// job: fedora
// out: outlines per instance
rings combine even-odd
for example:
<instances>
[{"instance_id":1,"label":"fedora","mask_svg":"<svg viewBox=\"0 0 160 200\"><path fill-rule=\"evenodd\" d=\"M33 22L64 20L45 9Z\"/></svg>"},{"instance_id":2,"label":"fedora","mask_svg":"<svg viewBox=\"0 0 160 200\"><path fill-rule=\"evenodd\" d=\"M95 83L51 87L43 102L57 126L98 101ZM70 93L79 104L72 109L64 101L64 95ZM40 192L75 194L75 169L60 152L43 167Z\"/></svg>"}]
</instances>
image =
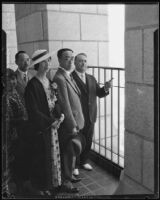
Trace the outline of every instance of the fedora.
<instances>
[{"instance_id":1,"label":"fedora","mask_svg":"<svg viewBox=\"0 0 160 200\"><path fill-rule=\"evenodd\" d=\"M84 136L80 133L78 133L78 134L71 137L69 141L68 145L73 147L72 150L74 152L72 152L74 156L79 156L81 154L85 147L86 143Z\"/></svg>"},{"instance_id":2,"label":"fedora","mask_svg":"<svg viewBox=\"0 0 160 200\"><path fill-rule=\"evenodd\" d=\"M30 66L29 67L29 68L33 68L35 64L37 64L47 59L52 56L57 52L53 51L49 53L46 49L45 49L41 49L37 50L33 53L32 58L32 62Z\"/></svg>"}]
</instances>

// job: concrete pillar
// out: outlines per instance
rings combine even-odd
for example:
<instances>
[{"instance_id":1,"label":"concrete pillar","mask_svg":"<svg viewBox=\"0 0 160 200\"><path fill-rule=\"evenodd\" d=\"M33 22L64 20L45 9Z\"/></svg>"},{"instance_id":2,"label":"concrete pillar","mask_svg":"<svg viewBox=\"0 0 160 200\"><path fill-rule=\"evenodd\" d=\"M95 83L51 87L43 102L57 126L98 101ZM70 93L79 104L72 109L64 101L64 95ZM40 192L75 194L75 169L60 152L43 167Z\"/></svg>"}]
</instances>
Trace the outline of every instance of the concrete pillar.
<instances>
[{"instance_id":1,"label":"concrete pillar","mask_svg":"<svg viewBox=\"0 0 160 200\"><path fill-rule=\"evenodd\" d=\"M7 50L7 57L6 64L7 62L7 67L12 68L14 70L18 69L17 68L17 66L15 64L15 55L17 52L17 37L16 32L15 15L15 11L14 4L2 4L2 29L5 31L7 40L6 42L7 42L6 46Z\"/></svg>"},{"instance_id":2,"label":"concrete pillar","mask_svg":"<svg viewBox=\"0 0 160 200\"><path fill-rule=\"evenodd\" d=\"M39 48L44 48L50 51L56 51L62 48L71 48L76 54L82 52L87 53L88 57L88 64L96 66L100 65L103 66L107 66L108 62L107 58L108 52L108 27L107 29L108 22L107 5L90 5L84 4L82 5L76 4L15 4L16 12L17 35L18 37L18 50L26 50L32 56L33 51ZM52 67L58 67L58 62L56 54L53 59Z\"/></svg>"},{"instance_id":3,"label":"concrete pillar","mask_svg":"<svg viewBox=\"0 0 160 200\"><path fill-rule=\"evenodd\" d=\"M143 5L126 5L125 12L125 70L126 87L125 92L126 96L125 123L125 154L124 161L125 159L123 177L121 177L121 182L115 194L154 194L154 167L155 163L154 156L154 85L154 59L154 46L153 48L154 41L153 36L155 31L158 27L158 4L149 5L145 4Z\"/></svg>"}]
</instances>

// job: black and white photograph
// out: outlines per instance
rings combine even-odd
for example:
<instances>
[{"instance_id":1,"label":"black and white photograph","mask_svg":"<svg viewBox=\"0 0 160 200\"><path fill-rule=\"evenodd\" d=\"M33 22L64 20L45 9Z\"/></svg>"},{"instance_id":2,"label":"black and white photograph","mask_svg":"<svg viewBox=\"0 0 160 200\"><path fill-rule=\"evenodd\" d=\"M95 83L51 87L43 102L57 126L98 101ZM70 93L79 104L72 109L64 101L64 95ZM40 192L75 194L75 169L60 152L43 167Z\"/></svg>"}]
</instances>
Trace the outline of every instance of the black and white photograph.
<instances>
[{"instance_id":1,"label":"black and white photograph","mask_svg":"<svg viewBox=\"0 0 160 200\"><path fill-rule=\"evenodd\" d=\"M155 1L135 3L111 2L74 2L16 2L2 1L1 6L2 13L1 46L2 57L1 64L1 82L3 89L1 100L1 133L2 143L1 148L2 182L1 199L122 199L159 199L159 55L159 3Z\"/></svg>"}]
</instances>

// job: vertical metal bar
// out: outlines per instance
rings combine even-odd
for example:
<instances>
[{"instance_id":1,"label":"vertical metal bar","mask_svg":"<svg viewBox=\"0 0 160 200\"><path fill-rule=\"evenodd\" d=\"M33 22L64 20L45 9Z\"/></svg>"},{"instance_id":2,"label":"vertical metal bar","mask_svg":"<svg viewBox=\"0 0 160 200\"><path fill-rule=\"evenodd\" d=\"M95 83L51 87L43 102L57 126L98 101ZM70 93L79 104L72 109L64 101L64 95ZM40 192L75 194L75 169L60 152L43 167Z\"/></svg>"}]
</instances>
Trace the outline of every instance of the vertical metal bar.
<instances>
[{"instance_id":1,"label":"vertical metal bar","mask_svg":"<svg viewBox=\"0 0 160 200\"><path fill-rule=\"evenodd\" d=\"M113 159L113 151L112 147L113 135L113 126L112 128L113 120L113 90L111 86L111 162ZM111 79L113 75L113 73L112 68L111 70Z\"/></svg>"},{"instance_id":2,"label":"vertical metal bar","mask_svg":"<svg viewBox=\"0 0 160 200\"><path fill-rule=\"evenodd\" d=\"M100 98L98 98L99 114L99 153L101 153L100 148L101 132L101 128L100 117L101 112L100 111L101 106L100 108ZM100 82L100 68L98 68L98 82Z\"/></svg>"},{"instance_id":3,"label":"vertical metal bar","mask_svg":"<svg viewBox=\"0 0 160 200\"><path fill-rule=\"evenodd\" d=\"M104 99L104 117L105 131L104 129L105 133L104 136L105 134L105 158L106 156L106 145L107 139L106 141L107 135L107 128L106 130L107 124L107 120L105 119L107 119L106 115L107 117L106 112L106 96ZM104 69L104 82L106 82L106 69Z\"/></svg>"},{"instance_id":4,"label":"vertical metal bar","mask_svg":"<svg viewBox=\"0 0 160 200\"><path fill-rule=\"evenodd\" d=\"M119 156L120 156L119 151L120 145L119 147L120 133L120 122L119 124L120 118L120 72L118 69L118 165L119 163Z\"/></svg>"},{"instance_id":5,"label":"vertical metal bar","mask_svg":"<svg viewBox=\"0 0 160 200\"><path fill-rule=\"evenodd\" d=\"M94 151L96 147L95 146L96 141L95 140L95 128L94 131ZM92 74L94 77L95 72L93 67L92 70Z\"/></svg>"}]
</instances>

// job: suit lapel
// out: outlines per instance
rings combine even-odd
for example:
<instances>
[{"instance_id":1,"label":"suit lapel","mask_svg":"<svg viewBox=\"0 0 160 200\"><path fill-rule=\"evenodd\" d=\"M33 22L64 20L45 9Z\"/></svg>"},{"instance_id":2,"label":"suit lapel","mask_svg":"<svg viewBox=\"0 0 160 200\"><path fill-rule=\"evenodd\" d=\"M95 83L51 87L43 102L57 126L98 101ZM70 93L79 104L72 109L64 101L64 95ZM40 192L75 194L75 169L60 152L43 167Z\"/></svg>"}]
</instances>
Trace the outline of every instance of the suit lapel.
<instances>
[{"instance_id":1,"label":"suit lapel","mask_svg":"<svg viewBox=\"0 0 160 200\"><path fill-rule=\"evenodd\" d=\"M87 93L87 88L85 83L84 85L84 83L81 79L77 74L75 71L72 73L75 80L76 82L77 80L77 84L78 82L80 86L81 84L81 88Z\"/></svg>"},{"instance_id":2,"label":"suit lapel","mask_svg":"<svg viewBox=\"0 0 160 200\"><path fill-rule=\"evenodd\" d=\"M90 94L91 89L92 85L92 81L89 75L87 73L86 75L86 83L88 87L88 94Z\"/></svg>"},{"instance_id":3,"label":"suit lapel","mask_svg":"<svg viewBox=\"0 0 160 200\"><path fill-rule=\"evenodd\" d=\"M80 95L80 91L77 86L76 83L74 84L65 72L66 71L64 71L60 68L59 67L60 72L64 77L66 80L72 87L77 94Z\"/></svg>"}]
</instances>

